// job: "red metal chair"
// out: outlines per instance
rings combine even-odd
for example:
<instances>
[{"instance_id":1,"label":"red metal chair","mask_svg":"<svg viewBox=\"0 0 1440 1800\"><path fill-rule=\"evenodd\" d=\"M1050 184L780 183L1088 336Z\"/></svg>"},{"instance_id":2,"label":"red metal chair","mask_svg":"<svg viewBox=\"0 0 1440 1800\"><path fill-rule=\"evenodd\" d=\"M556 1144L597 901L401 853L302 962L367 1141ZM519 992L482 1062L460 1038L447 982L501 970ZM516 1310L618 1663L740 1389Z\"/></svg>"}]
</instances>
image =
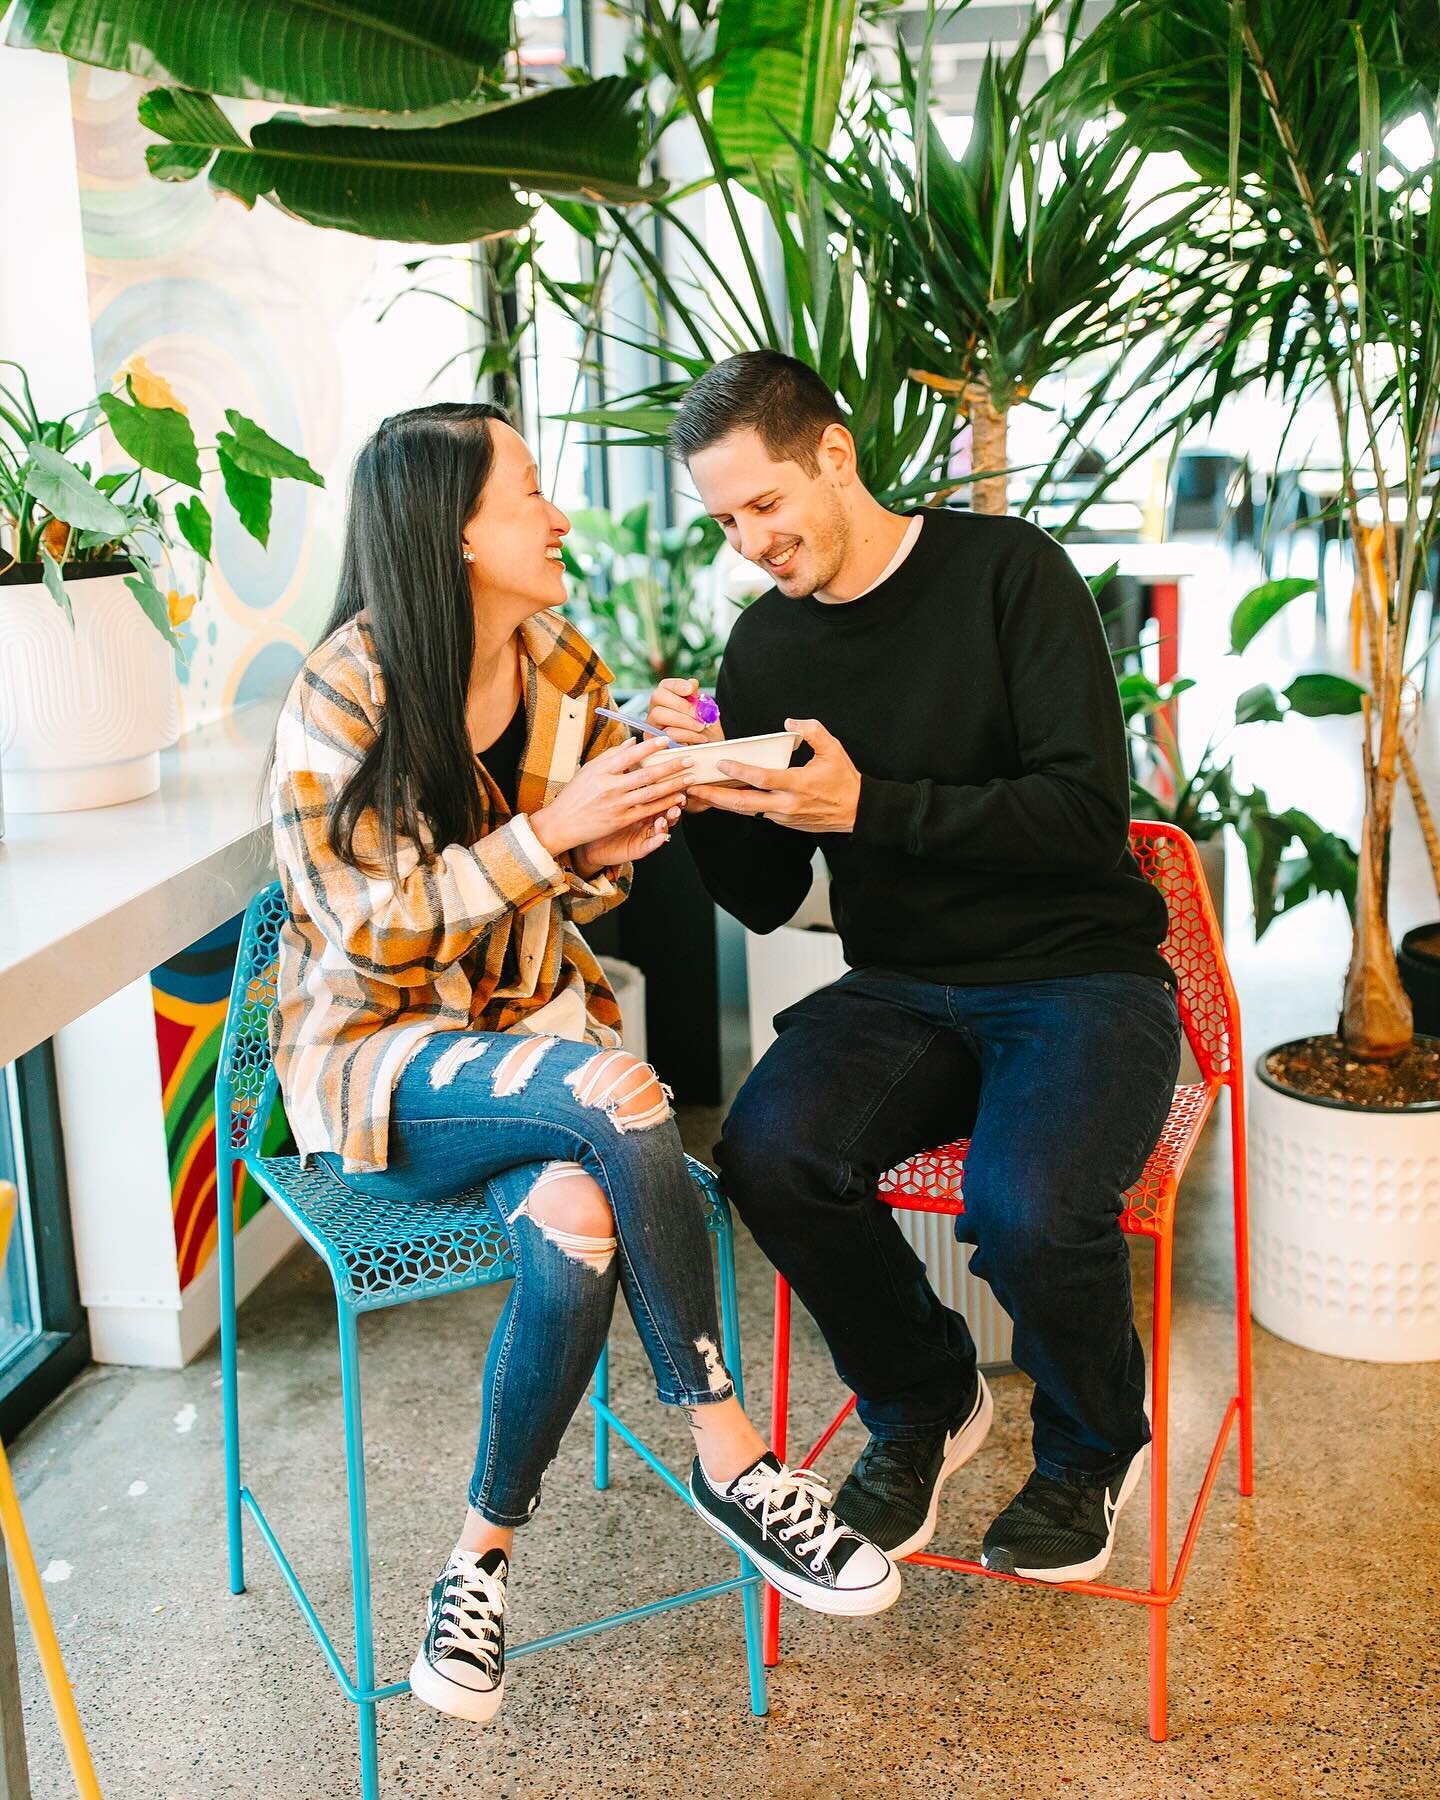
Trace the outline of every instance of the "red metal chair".
<instances>
[{"instance_id":1,"label":"red metal chair","mask_svg":"<svg viewBox=\"0 0 1440 1800\"><path fill-rule=\"evenodd\" d=\"M1168 824L1136 822L1129 839L1142 870L1166 897L1170 928L1162 949L1177 977L1181 1020L1202 1078L1199 1084L1178 1086L1160 1141L1129 1194L1121 1228L1154 1244L1154 1304L1151 1360L1150 1567L1148 1588L1126 1588L1095 1580L1045 1584L1149 1608L1149 1735L1158 1742L1167 1736L1167 1613L1180 1594L1232 1425L1239 1421L1239 1492L1247 1497L1254 1490L1243 1068L1238 1007L1224 958L1219 927L1192 840ZM1233 1177L1237 1360L1236 1391L1228 1400L1173 1571L1169 1572L1167 1530L1170 1341L1175 1203L1178 1184L1218 1096L1229 1089ZM963 1172L968 1140L917 1155L882 1178L877 1196L895 1207L949 1214L963 1213ZM777 1456L787 1453L791 1289L777 1275L772 1440ZM919 1551L906 1562L1012 1582L1024 1578L987 1571L977 1561ZM779 1594L767 1586L763 1601L765 1661L773 1667L779 1652ZM803 1460L808 1467L824 1450L856 1403L851 1396Z\"/></svg>"}]
</instances>

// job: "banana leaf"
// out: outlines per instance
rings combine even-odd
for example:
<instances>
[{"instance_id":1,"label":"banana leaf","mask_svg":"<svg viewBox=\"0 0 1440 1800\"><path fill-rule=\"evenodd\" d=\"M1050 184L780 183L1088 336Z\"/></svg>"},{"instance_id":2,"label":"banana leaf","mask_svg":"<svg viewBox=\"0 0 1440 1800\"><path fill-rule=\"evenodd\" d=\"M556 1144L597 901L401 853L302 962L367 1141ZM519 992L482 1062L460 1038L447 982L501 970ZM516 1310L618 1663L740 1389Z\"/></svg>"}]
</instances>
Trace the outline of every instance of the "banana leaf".
<instances>
[{"instance_id":1,"label":"banana leaf","mask_svg":"<svg viewBox=\"0 0 1440 1800\"><path fill-rule=\"evenodd\" d=\"M473 97L510 43L512 0L246 0L245 4L196 5L193 0L17 0L6 41L12 46L50 50L82 63L121 70L151 81L253 100L410 113Z\"/></svg>"}]
</instances>

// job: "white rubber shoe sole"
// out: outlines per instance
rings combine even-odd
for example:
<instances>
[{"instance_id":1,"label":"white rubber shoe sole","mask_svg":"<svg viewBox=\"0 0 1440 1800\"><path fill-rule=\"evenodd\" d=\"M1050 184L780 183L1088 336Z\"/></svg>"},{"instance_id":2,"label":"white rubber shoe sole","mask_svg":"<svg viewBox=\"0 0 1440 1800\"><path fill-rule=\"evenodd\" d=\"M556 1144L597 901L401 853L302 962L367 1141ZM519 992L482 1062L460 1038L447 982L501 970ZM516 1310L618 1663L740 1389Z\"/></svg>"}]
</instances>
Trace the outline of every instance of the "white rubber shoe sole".
<instances>
[{"instance_id":1,"label":"white rubber shoe sole","mask_svg":"<svg viewBox=\"0 0 1440 1800\"><path fill-rule=\"evenodd\" d=\"M993 1397L983 1374L979 1372L977 1401L970 1416L949 1444L934 1486L926 1519L916 1532L888 1553L897 1560L925 1547L936 1532L940 1493L946 1479L971 1459L982 1446L990 1430L993 1418Z\"/></svg>"},{"instance_id":2,"label":"white rubber shoe sole","mask_svg":"<svg viewBox=\"0 0 1440 1800\"><path fill-rule=\"evenodd\" d=\"M867 1617L886 1610L898 1599L902 1584L900 1572L891 1559L888 1578L868 1587L854 1590L834 1589L807 1582L758 1558L753 1549L721 1522L697 1505L696 1514L704 1523L734 1546L762 1575L764 1579L786 1597L808 1610L827 1615L846 1617Z\"/></svg>"},{"instance_id":3,"label":"white rubber shoe sole","mask_svg":"<svg viewBox=\"0 0 1440 1800\"><path fill-rule=\"evenodd\" d=\"M1015 1574L1029 1579L1053 1583L1076 1580L1090 1580L1102 1573L1111 1559L1118 1517L1138 1484L1144 1465L1145 1451L1143 1447L1136 1455L1126 1473L1110 1520L1107 1541L1102 1551L1089 1560L1062 1568L1036 1569L1015 1568Z\"/></svg>"},{"instance_id":4,"label":"white rubber shoe sole","mask_svg":"<svg viewBox=\"0 0 1440 1800\"><path fill-rule=\"evenodd\" d=\"M419 1700L443 1714L474 1723L488 1723L499 1711L503 1701L505 1675L494 1689L476 1690L450 1680L433 1668L421 1653L416 1658L409 1675L411 1692Z\"/></svg>"}]
</instances>

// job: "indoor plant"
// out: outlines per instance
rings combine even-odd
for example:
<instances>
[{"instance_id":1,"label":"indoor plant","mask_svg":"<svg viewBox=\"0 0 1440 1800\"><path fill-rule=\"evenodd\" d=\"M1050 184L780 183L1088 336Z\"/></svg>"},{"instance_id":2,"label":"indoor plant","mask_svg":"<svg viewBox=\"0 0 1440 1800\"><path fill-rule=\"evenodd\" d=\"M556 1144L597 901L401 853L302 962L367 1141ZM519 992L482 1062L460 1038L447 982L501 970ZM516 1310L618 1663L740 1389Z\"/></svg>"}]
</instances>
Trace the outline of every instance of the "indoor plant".
<instances>
[{"instance_id":1,"label":"indoor plant","mask_svg":"<svg viewBox=\"0 0 1440 1800\"><path fill-rule=\"evenodd\" d=\"M93 403L57 420L41 416L23 368L0 361L0 740L11 812L56 811L121 802L153 791L159 782L158 753L176 734L174 655L183 648L178 632L194 606L212 550L212 519L202 493L202 454L210 456L239 523L263 545L268 538L273 480L289 477L322 486L322 478L304 460L233 409L213 446L199 446L183 406L165 381L135 358ZM125 460L98 473L100 428L107 427Z\"/></svg>"},{"instance_id":2,"label":"indoor plant","mask_svg":"<svg viewBox=\"0 0 1440 1800\"><path fill-rule=\"evenodd\" d=\"M1213 285L1207 327L1216 370L1209 403L1258 380L1293 400L1314 392L1329 398L1342 470L1343 520L1359 575L1366 692L1360 717L1364 801L1353 940L1337 1029L1263 1053L1255 1073L1252 1119L1255 1316L1281 1334L1317 1348L1385 1360L1440 1356L1440 1041L1416 1037L1386 918L1394 792L1403 778L1422 810L1425 801L1403 731L1405 641L1436 518L1424 477L1440 407L1440 219L1434 206L1440 39L1419 6L1372 0L1195 0L1182 11L1156 0L1118 0L1071 74L1078 94L1119 109L1131 142L1185 155L1202 186L1228 200L1227 273ZM1417 116L1426 147L1403 159L1386 137ZM1383 524L1368 529L1361 512L1367 482Z\"/></svg>"},{"instance_id":3,"label":"indoor plant","mask_svg":"<svg viewBox=\"0 0 1440 1800\"><path fill-rule=\"evenodd\" d=\"M563 547L566 568L573 578L572 609L578 625L610 666L618 688L643 692L666 677L695 678L704 686L714 682L726 636L717 623L711 597L703 593L702 580L724 542L722 529L708 516L700 515L684 525L661 530L652 525L650 503L644 500L618 520L601 509L579 509L572 517L572 532Z\"/></svg>"},{"instance_id":4,"label":"indoor plant","mask_svg":"<svg viewBox=\"0 0 1440 1800\"><path fill-rule=\"evenodd\" d=\"M385 239L455 244L517 230L533 215L535 193L620 202L642 198L643 119L634 104L640 84L630 77L578 78L543 87L505 72L515 41L513 7L504 0L466 6L340 5L315 10L283 0L251 0L243 7L201 9L184 0L16 0L6 42L158 81L139 101L140 120L159 140L146 151L151 172L164 181L188 181L206 173L211 187L251 207L261 197L312 223ZM238 130L214 97L306 107L305 115L280 111Z\"/></svg>"}]
</instances>

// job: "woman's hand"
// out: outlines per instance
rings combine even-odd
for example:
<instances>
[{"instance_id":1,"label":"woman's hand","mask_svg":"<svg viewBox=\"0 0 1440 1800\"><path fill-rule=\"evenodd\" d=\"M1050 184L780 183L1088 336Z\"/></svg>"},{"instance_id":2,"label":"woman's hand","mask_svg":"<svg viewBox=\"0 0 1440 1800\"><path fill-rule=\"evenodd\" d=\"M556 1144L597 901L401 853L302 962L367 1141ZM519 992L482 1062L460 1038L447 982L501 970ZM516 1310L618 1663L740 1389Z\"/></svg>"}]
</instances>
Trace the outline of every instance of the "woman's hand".
<instances>
[{"instance_id":1,"label":"woman's hand","mask_svg":"<svg viewBox=\"0 0 1440 1800\"><path fill-rule=\"evenodd\" d=\"M691 767L690 759L655 773L645 767L651 757L668 746L659 738L622 743L588 760L551 803L530 816L530 823L543 846L555 857L580 846L602 844L643 826L652 832L660 820L683 801Z\"/></svg>"},{"instance_id":2,"label":"woman's hand","mask_svg":"<svg viewBox=\"0 0 1440 1800\"><path fill-rule=\"evenodd\" d=\"M586 881L606 868L640 861L669 842L671 828L680 817L683 809L679 804L670 807L657 817L604 838L578 846L572 854L572 867Z\"/></svg>"}]
</instances>

